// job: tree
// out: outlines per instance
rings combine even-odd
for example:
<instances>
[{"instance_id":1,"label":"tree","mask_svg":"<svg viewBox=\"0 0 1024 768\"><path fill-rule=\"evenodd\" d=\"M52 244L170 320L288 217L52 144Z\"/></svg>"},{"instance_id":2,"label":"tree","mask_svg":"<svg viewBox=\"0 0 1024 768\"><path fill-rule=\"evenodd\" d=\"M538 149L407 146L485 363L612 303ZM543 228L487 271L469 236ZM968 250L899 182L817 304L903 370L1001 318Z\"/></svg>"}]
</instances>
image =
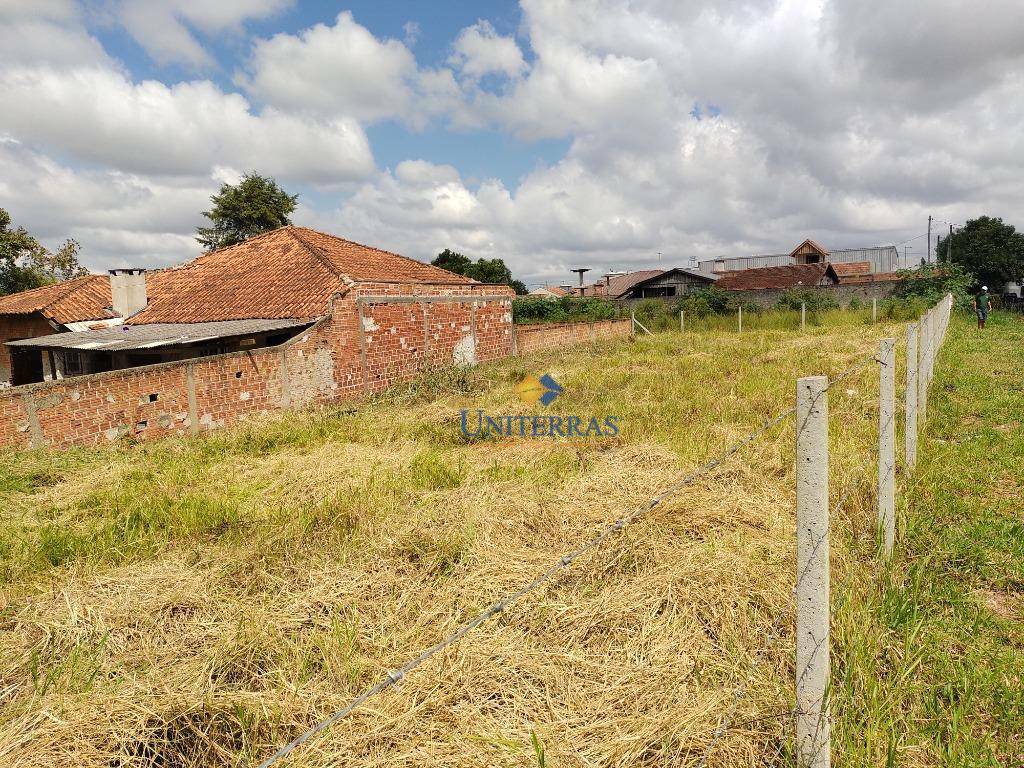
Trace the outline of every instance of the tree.
<instances>
[{"instance_id":1,"label":"tree","mask_svg":"<svg viewBox=\"0 0 1024 768\"><path fill-rule=\"evenodd\" d=\"M78 263L79 244L73 239L67 239L56 252L50 252L23 227L11 228L11 217L7 211L0 207L0 296L82 276L88 272Z\"/></svg>"},{"instance_id":2,"label":"tree","mask_svg":"<svg viewBox=\"0 0 1024 768\"><path fill-rule=\"evenodd\" d=\"M211 221L212 226L195 228L198 234L197 241L209 251L241 243L249 238L291 224L289 216L295 209L298 195L290 195L280 188L273 179L263 177L255 173L247 173L237 185L222 184L218 194L211 196L212 209L202 214Z\"/></svg>"},{"instance_id":3,"label":"tree","mask_svg":"<svg viewBox=\"0 0 1024 768\"><path fill-rule=\"evenodd\" d=\"M950 262L961 265L977 279L978 283L988 285L998 291L1007 281L1018 281L1024 278L1024 233L1017 232L1012 225L1004 224L1001 218L982 216L967 222L963 228L941 242L937 247L937 260L941 263Z\"/></svg>"},{"instance_id":4,"label":"tree","mask_svg":"<svg viewBox=\"0 0 1024 768\"><path fill-rule=\"evenodd\" d=\"M452 272L472 278L484 283L508 285L512 287L518 295L523 295L527 293L525 284L518 280L513 279L511 272L502 259L481 259L474 261L462 254L446 248L432 261L432 265L437 266Z\"/></svg>"}]
</instances>

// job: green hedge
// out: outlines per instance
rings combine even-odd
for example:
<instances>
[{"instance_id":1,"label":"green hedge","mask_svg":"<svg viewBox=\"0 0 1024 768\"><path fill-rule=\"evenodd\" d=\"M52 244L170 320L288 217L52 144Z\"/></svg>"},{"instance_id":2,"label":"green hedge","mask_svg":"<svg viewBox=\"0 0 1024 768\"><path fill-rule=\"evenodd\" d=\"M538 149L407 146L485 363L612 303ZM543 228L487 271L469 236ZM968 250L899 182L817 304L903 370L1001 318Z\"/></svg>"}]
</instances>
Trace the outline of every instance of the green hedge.
<instances>
[{"instance_id":1,"label":"green hedge","mask_svg":"<svg viewBox=\"0 0 1024 768\"><path fill-rule=\"evenodd\" d=\"M513 303L513 319L516 324L543 323L587 322L611 319L621 316L621 312L614 302L598 298L586 298L564 297L556 299L529 296L514 298Z\"/></svg>"}]
</instances>

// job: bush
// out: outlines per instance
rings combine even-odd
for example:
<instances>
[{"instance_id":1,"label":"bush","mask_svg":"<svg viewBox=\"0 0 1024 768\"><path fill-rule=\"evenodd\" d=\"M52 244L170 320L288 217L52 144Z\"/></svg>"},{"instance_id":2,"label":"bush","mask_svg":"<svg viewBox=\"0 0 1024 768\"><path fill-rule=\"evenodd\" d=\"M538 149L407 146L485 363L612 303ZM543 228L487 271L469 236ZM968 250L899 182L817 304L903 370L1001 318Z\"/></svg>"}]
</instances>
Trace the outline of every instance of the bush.
<instances>
[{"instance_id":1,"label":"bush","mask_svg":"<svg viewBox=\"0 0 1024 768\"><path fill-rule=\"evenodd\" d=\"M862 303L858 297L854 296L850 301L848 305L848 309L852 311L856 311L862 309Z\"/></svg>"},{"instance_id":2,"label":"bush","mask_svg":"<svg viewBox=\"0 0 1024 768\"><path fill-rule=\"evenodd\" d=\"M808 312L815 314L826 311L836 309L840 306L834 295L829 291L806 287L794 288L785 291L775 304L775 309L799 311L804 303Z\"/></svg>"},{"instance_id":3,"label":"bush","mask_svg":"<svg viewBox=\"0 0 1024 768\"><path fill-rule=\"evenodd\" d=\"M614 302L598 298L587 298L565 297L554 299L539 297L518 297L513 300L513 317L515 323L544 323L589 322L599 320L613 319L620 314Z\"/></svg>"},{"instance_id":4,"label":"bush","mask_svg":"<svg viewBox=\"0 0 1024 768\"><path fill-rule=\"evenodd\" d=\"M713 314L724 315L734 312L739 304L733 296L728 292L713 286L688 294L677 304L676 313L680 310L694 317L706 317ZM749 309L744 304L744 310Z\"/></svg>"},{"instance_id":5,"label":"bush","mask_svg":"<svg viewBox=\"0 0 1024 768\"><path fill-rule=\"evenodd\" d=\"M946 263L938 265L927 264L913 270L902 270L897 273L899 280L893 291L892 298L897 299L919 299L925 307L933 306L947 293L953 294L956 305L962 309L970 309L973 296L971 289L975 281L974 276L955 263Z\"/></svg>"}]
</instances>

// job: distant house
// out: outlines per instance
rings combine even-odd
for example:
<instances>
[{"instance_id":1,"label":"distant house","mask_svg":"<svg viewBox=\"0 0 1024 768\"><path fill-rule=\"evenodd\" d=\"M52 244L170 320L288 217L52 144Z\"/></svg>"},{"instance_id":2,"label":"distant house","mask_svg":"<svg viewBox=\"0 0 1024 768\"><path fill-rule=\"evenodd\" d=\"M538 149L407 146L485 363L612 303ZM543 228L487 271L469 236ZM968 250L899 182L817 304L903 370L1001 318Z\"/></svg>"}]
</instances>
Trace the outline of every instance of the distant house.
<instances>
[{"instance_id":1,"label":"distant house","mask_svg":"<svg viewBox=\"0 0 1024 768\"><path fill-rule=\"evenodd\" d=\"M674 268L666 270L642 270L607 276L605 280L585 287L583 295L602 297L618 300L628 300L646 298L669 298L688 294L712 284L717 278L682 268ZM574 291L578 296L578 288Z\"/></svg>"},{"instance_id":2,"label":"distant house","mask_svg":"<svg viewBox=\"0 0 1024 768\"><path fill-rule=\"evenodd\" d=\"M685 296L707 287L715 283L717 278L684 268L672 268L634 282L625 295L619 298L669 298Z\"/></svg>"},{"instance_id":3,"label":"distant house","mask_svg":"<svg viewBox=\"0 0 1024 768\"><path fill-rule=\"evenodd\" d=\"M568 291L558 286L548 285L546 286L538 287L529 293L530 296L555 299L565 297L569 295Z\"/></svg>"},{"instance_id":4,"label":"distant house","mask_svg":"<svg viewBox=\"0 0 1024 768\"><path fill-rule=\"evenodd\" d=\"M714 275L748 269L814 263L827 261L833 265L851 263L868 264L872 274L893 272L901 268L899 253L895 246L885 246L828 250L814 240L806 239L789 253L783 254L763 254L744 257L722 257L698 262L698 270L701 274Z\"/></svg>"}]
</instances>

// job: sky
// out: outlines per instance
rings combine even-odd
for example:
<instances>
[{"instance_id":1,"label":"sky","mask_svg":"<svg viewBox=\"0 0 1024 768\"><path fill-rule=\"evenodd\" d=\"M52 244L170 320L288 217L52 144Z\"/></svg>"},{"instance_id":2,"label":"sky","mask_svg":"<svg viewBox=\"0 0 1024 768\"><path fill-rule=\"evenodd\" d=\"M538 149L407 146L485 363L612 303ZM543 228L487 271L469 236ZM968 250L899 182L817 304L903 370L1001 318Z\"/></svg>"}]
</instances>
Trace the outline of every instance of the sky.
<instances>
[{"instance_id":1,"label":"sky","mask_svg":"<svg viewBox=\"0 0 1024 768\"><path fill-rule=\"evenodd\" d=\"M51 248L72 237L81 243L81 262L92 270L182 263L201 252L193 234L217 189L251 171L271 176L300 199L292 222L428 261L445 247L476 257L501 258L529 285L567 282L574 267L603 271L682 266L699 259L788 251L809 236L831 248L895 244L913 261L925 256L928 215L939 232L984 213L1024 226L1024 2L1013 0L774 0L555 0L487 1L118 0L0 0L0 207Z\"/></svg>"}]
</instances>

